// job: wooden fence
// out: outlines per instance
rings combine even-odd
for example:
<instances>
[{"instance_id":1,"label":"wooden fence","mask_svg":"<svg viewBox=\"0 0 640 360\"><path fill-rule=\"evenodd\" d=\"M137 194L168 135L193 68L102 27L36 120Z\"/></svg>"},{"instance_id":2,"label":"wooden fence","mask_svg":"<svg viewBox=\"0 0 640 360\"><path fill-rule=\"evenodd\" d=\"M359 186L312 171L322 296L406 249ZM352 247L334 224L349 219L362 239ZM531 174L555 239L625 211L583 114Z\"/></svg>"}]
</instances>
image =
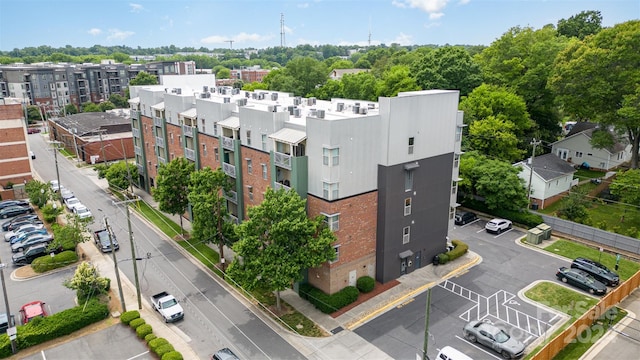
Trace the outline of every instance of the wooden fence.
<instances>
[{"instance_id":1,"label":"wooden fence","mask_svg":"<svg viewBox=\"0 0 640 360\"><path fill-rule=\"evenodd\" d=\"M530 360L551 360L566 346L574 341L578 341L583 339L583 332L587 331L586 336L591 336L591 326L609 309L617 305L632 292L640 286L640 270L633 276L603 297L598 303L556 337L552 339L536 354Z\"/></svg>"}]
</instances>

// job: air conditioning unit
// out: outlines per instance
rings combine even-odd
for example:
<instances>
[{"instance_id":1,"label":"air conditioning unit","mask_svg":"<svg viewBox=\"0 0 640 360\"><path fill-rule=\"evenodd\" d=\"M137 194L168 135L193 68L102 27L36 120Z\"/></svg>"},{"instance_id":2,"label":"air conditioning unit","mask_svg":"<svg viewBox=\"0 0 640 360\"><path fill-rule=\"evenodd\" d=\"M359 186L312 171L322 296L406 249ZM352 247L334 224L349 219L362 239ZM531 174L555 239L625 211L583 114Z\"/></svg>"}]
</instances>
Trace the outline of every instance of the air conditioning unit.
<instances>
[{"instance_id":1,"label":"air conditioning unit","mask_svg":"<svg viewBox=\"0 0 640 360\"><path fill-rule=\"evenodd\" d=\"M230 97L224 97L223 100L224 103L230 103Z\"/></svg>"},{"instance_id":2,"label":"air conditioning unit","mask_svg":"<svg viewBox=\"0 0 640 360\"><path fill-rule=\"evenodd\" d=\"M325 110L318 110L317 113L317 117L321 119L323 119L325 116Z\"/></svg>"},{"instance_id":3,"label":"air conditioning unit","mask_svg":"<svg viewBox=\"0 0 640 360\"><path fill-rule=\"evenodd\" d=\"M278 93L272 93L271 95L271 99L272 101L276 101L278 98Z\"/></svg>"},{"instance_id":4,"label":"air conditioning unit","mask_svg":"<svg viewBox=\"0 0 640 360\"><path fill-rule=\"evenodd\" d=\"M338 112L342 112L344 109L344 103L337 103L337 110Z\"/></svg>"},{"instance_id":5,"label":"air conditioning unit","mask_svg":"<svg viewBox=\"0 0 640 360\"><path fill-rule=\"evenodd\" d=\"M294 111L294 117L299 118L301 117L301 109L297 108L295 108Z\"/></svg>"}]
</instances>

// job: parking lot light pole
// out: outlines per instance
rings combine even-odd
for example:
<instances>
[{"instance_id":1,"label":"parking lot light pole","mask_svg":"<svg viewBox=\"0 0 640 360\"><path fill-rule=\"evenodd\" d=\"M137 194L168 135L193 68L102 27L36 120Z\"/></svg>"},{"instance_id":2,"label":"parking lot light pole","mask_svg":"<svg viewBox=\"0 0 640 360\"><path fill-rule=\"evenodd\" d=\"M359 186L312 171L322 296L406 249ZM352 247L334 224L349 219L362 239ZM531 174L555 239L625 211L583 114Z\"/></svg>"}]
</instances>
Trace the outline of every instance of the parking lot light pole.
<instances>
[{"instance_id":1,"label":"parking lot light pole","mask_svg":"<svg viewBox=\"0 0 640 360\"><path fill-rule=\"evenodd\" d=\"M5 282L4 271L6 264L0 262L0 276L5 302L6 311L8 328L12 328L16 326L12 322L12 318L8 298ZM11 340L11 345L12 353L15 354L16 352L16 344L15 339L10 336Z\"/></svg>"}]
</instances>

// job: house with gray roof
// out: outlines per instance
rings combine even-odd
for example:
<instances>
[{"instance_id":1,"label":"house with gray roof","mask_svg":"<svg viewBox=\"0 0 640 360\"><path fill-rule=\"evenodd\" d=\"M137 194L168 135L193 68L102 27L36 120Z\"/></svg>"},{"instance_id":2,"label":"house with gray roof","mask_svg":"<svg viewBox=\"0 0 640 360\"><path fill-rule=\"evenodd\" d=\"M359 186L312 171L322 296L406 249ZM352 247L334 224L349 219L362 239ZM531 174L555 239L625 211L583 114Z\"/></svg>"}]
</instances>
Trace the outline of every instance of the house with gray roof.
<instances>
[{"instance_id":1,"label":"house with gray roof","mask_svg":"<svg viewBox=\"0 0 640 360\"><path fill-rule=\"evenodd\" d=\"M551 144L552 148L552 153L557 155L561 159L571 164L580 165L584 164L593 169L608 171L616 168L631 159L631 147L627 141L619 140L609 148L598 149L591 145L591 141L594 131L599 131L599 124L588 122L577 122L564 138Z\"/></svg>"},{"instance_id":2,"label":"house with gray roof","mask_svg":"<svg viewBox=\"0 0 640 360\"><path fill-rule=\"evenodd\" d=\"M532 207L537 207L541 209L553 203L563 197L566 192L570 190L572 186L577 185L578 181L573 179L573 174L577 171L574 167L554 154L551 153L534 157L532 166L530 158L513 165L523 168L518 176L523 179L527 188L530 189L530 196ZM528 185L531 178L531 186Z\"/></svg>"}]
</instances>

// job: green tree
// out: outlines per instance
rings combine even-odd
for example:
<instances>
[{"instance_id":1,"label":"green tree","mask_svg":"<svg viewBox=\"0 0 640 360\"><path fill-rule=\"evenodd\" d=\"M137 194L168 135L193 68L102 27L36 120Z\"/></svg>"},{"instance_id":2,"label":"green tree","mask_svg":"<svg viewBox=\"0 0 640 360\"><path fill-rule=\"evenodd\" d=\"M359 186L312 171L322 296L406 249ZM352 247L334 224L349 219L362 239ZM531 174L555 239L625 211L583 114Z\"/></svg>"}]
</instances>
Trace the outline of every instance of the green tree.
<instances>
[{"instance_id":1,"label":"green tree","mask_svg":"<svg viewBox=\"0 0 640 360\"><path fill-rule=\"evenodd\" d=\"M192 173L190 177L188 199L192 207L192 230L191 237L201 242L217 244L220 260L224 259L224 245L230 246L235 239L235 235L232 224L225 220L229 214L226 205L226 201L223 196L223 192L231 190L232 186L231 179L219 168L214 171L209 166Z\"/></svg>"},{"instance_id":2,"label":"green tree","mask_svg":"<svg viewBox=\"0 0 640 360\"><path fill-rule=\"evenodd\" d=\"M55 224L52 226L53 234L53 240L50 245L51 248L70 248L75 250L77 245L86 241L90 238L86 235L88 230L87 223L81 220L76 216L69 214L66 217L66 224L64 225Z\"/></svg>"},{"instance_id":3,"label":"green tree","mask_svg":"<svg viewBox=\"0 0 640 360\"><path fill-rule=\"evenodd\" d=\"M291 89L294 94L301 96L306 96L312 92L317 86L322 86L328 79L329 72L324 64L320 61L307 57L297 57L288 62L284 70L285 75L292 79L290 86L294 87Z\"/></svg>"},{"instance_id":4,"label":"green tree","mask_svg":"<svg viewBox=\"0 0 640 360\"><path fill-rule=\"evenodd\" d=\"M141 71L141 72L137 74L135 78L131 80L129 84L130 86L147 85L154 85L158 84L158 81L156 77L144 71Z\"/></svg>"},{"instance_id":5,"label":"green tree","mask_svg":"<svg viewBox=\"0 0 640 360\"><path fill-rule=\"evenodd\" d=\"M378 96L389 97L394 97L400 92L421 90L417 84L415 78L411 77L411 72L408 65L395 65L383 73L382 79L378 86Z\"/></svg>"},{"instance_id":6,"label":"green tree","mask_svg":"<svg viewBox=\"0 0 640 360\"><path fill-rule=\"evenodd\" d=\"M76 105L74 104L67 104L66 106L65 104L64 110L67 115L71 115L76 114L78 113L78 109Z\"/></svg>"},{"instance_id":7,"label":"green tree","mask_svg":"<svg viewBox=\"0 0 640 360\"><path fill-rule=\"evenodd\" d=\"M98 105L91 102L86 102L82 104L82 112L86 112L84 113L91 112L102 112L102 111Z\"/></svg>"},{"instance_id":8,"label":"green tree","mask_svg":"<svg viewBox=\"0 0 640 360\"><path fill-rule=\"evenodd\" d=\"M99 296L99 295L107 293L110 282L109 278L104 277L100 277L98 269L88 262L83 261L77 268L72 278L64 281L64 286L77 292L78 299L86 300L86 299Z\"/></svg>"},{"instance_id":9,"label":"green tree","mask_svg":"<svg viewBox=\"0 0 640 360\"><path fill-rule=\"evenodd\" d=\"M159 210L175 215L179 215L180 220L181 232L184 232L182 214L185 213L189 204L188 193L188 189L191 173L195 172L195 164L183 157L178 157L165 164L160 165L156 179L156 186L152 192L153 198L159 205Z\"/></svg>"},{"instance_id":10,"label":"green tree","mask_svg":"<svg viewBox=\"0 0 640 360\"><path fill-rule=\"evenodd\" d=\"M133 180L138 178L138 170L136 166L124 161L120 161L110 165L106 171L105 176L107 180L110 187L117 190L121 191L125 191L129 188L130 182L130 178L132 182Z\"/></svg>"},{"instance_id":11,"label":"green tree","mask_svg":"<svg viewBox=\"0 0 640 360\"><path fill-rule=\"evenodd\" d=\"M30 180L25 186L25 190L29 198L29 201L40 209L44 207L47 203L50 198L51 194L51 187L46 183L44 183L38 180Z\"/></svg>"},{"instance_id":12,"label":"green tree","mask_svg":"<svg viewBox=\"0 0 640 360\"><path fill-rule=\"evenodd\" d=\"M589 222L589 214L587 210L587 205L588 203L586 190L576 190L570 192L563 200L561 206L558 210L558 215L563 218L576 222L585 224Z\"/></svg>"},{"instance_id":13,"label":"green tree","mask_svg":"<svg viewBox=\"0 0 640 360\"><path fill-rule=\"evenodd\" d=\"M216 79L230 79L231 77L231 72L228 68L222 67L221 69L216 72Z\"/></svg>"},{"instance_id":14,"label":"green tree","mask_svg":"<svg viewBox=\"0 0 640 360\"><path fill-rule=\"evenodd\" d=\"M618 196L621 201L628 204L636 206L640 206L640 169L629 169L629 170L618 173L616 177L610 185L610 190L612 194Z\"/></svg>"},{"instance_id":15,"label":"green tree","mask_svg":"<svg viewBox=\"0 0 640 360\"><path fill-rule=\"evenodd\" d=\"M586 37L583 41L573 40L567 48L558 55L553 74L549 80L550 87L556 91L565 112L573 118L598 122L606 127L612 126L619 132L626 133L632 146L631 168L638 168L638 158L640 135L640 118L638 108L640 96L638 85L640 78L640 20L633 20L602 30L593 36Z\"/></svg>"},{"instance_id":16,"label":"green tree","mask_svg":"<svg viewBox=\"0 0 640 360\"><path fill-rule=\"evenodd\" d=\"M332 80L330 79L322 86L314 90L312 93L313 96L319 99L325 100L329 100L333 98L343 98L343 85L342 81L336 80Z\"/></svg>"},{"instance_id":17,"label":"green tree","mask_svg":"<svg viewBox=\"0 0 640 360\"><path fill-rule=\"evenodd\" d=\"M109 97L109 101L117 108L127 108L129 107L127 99L122 96L123 95L117 94L113 94Z\"/></svg>"},{"instance_id":18,"label":"green tree","mask_svg":"<svg viewBox=\"0 0 640 360\"><path fill-rule=\"evenodd\" d=\"M280 292L290 287L293 282L302 280L302 270L319 266L324 262L335 259L335 254L331 244L336 241L335 235L325 225L322 218L308 219L306 212L306 201L295 192L281 189L277 192L268 187L263 203L248 209L248 219L236 228L239 239L233 246L234 251L241 257L242 261L235 259L229 268L229 273L233 279L237 279L249 289L258 287L265 288L276 293L277 309L281 309Z\"/></svg>"},{"instance_id":19,"label":"green tree","mask_svg":"<svg viewBox=\"0 0 640 360\"><path fill-rule=\"evenodd\" d=\"M456 46L446 46L433 51L428 52L416 63L412 66L417 80L417 84L423 89L456 89L460 90L460 95L465 96L482 83L482 78L480 66L474 61L470 55L464 48Z\"/></svg>"},{"instance_id":20,"label":"green tree","mask_svg":"<svg viewBox=\"0 0 640 360\"><path fill-rule=\"evenodd\" d=\"M515 126L511 121L492 116L488 116L486 119L474 121L470 126L467 141L471 150L476 150L489 157L511 162L521 159L524 154L524 150L518 149L519 141L515 133Z\"/></svg>"},{"instance_id":21,"label":"green tree","mask_svg":"<svg viewBox=\"0 0 640 360\"><path fill-rule=\"evenodd\" d=\"M27 108L27 119L29 124L42 120L41 115L40 108L39 110L38 106L32 105L28 105Z\"/></svg>"},{"instance_id":22,"label":"green tree","mask_svg":"<svg viewBox=\"0 0 640 360\"><path fill-rule=\"evenodd\" d=\"M354 74L346 74L341 78L343 94L344 98L373 101L378 101L377 95L379 91L379 82L371 72L362 72Z\"/></svg>"},{"instance_id":23,"label":"green tree","mask_svg":"<svg viewBox=\"0 0 640 360\"><path fill-rule=\"evenodd\" d=\"M585 38L586 36L595 34L602 30L602 16L600 11L595 11L583 11L576 15L572 16L567 19L562 19L558 21L557 28L558 34L570 37L575 37L581 40Z\"/></svg>"},{"instance_id":24,"label":"green tree","mask_svg":"<svg viewBox=\"0 0 640 360\"><path fill-rule=\"evenodd\" d=\"M354 64L352 61L343 59L336 60L338 61L333 62L329 65L327 65L329 70L331 71L337 69L352 69L354 68ZM327 64L326 60L324 64Z\"/></svg>"},{"instance_id":25,"label":"green tree","mask_svg":"<svg viewBox=\"0 0 640 360\"><path fill-rule=\"evenodd\" d=\"M108 101L103 101L105 102L102 102L98 105L101 112L106 112L107 110L111 110L116 108L116 107L112 102Z\"/></svg>"}]
</instances>

